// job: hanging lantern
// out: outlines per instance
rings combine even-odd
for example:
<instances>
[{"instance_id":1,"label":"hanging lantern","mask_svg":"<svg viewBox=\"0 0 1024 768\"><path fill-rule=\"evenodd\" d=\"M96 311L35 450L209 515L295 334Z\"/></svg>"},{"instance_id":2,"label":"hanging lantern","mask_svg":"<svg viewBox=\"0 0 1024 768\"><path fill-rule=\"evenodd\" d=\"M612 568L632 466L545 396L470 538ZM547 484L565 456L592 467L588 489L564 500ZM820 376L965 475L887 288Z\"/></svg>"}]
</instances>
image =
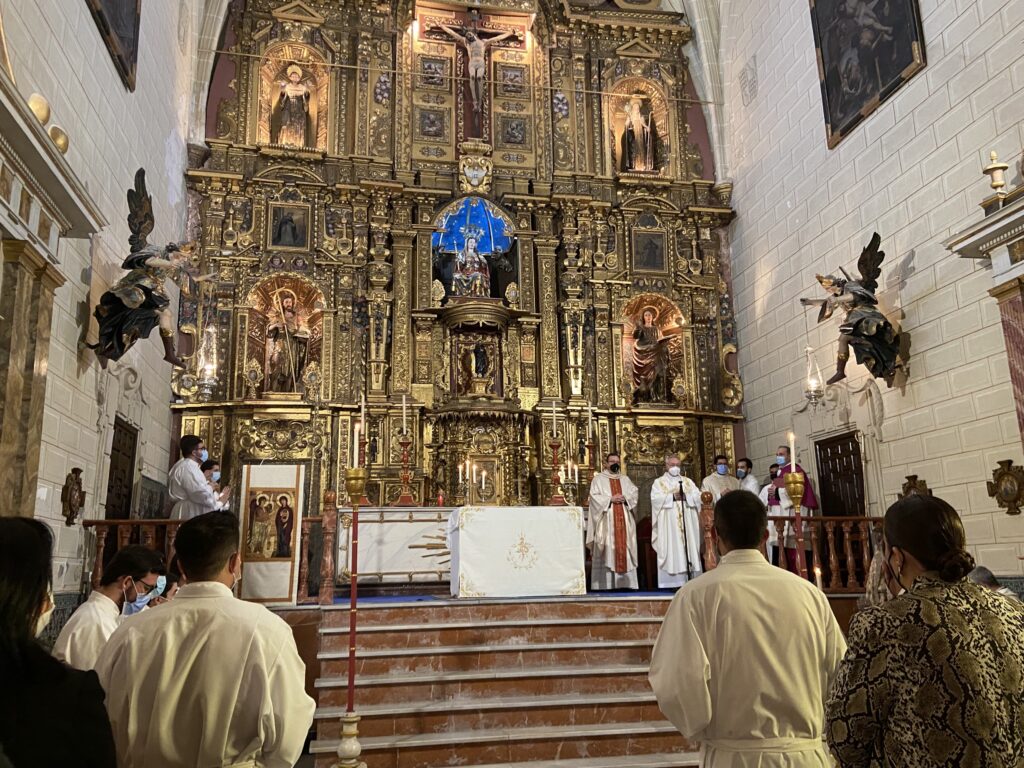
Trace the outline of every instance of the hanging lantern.
<instances>
[{"instance_id":1,"label":"hanging lantern","mask_svg":"<svg viewBox=\"0 0 1024 768\"><path fill-rule=\"evenodd\" d=\"M812 347L808 346L804 349L807 361L807 370L805 382L804 396L815 409L824 396L824 381L822 375L821 370L816 361Z\"/></svg>"}]
</instances>

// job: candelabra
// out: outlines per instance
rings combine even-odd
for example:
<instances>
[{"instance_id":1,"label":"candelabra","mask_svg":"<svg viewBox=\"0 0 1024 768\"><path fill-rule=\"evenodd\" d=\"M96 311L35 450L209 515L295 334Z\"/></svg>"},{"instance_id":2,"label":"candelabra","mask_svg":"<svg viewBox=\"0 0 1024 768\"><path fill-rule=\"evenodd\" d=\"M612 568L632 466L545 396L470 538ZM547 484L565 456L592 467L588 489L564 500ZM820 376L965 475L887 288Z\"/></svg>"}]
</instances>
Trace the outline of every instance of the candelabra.
<instances>
[{"instance_id":1,"label":"candelabra","mask_svg":"<svg viewBox=\"0 0 1024 768\"><path fill-rule=\"evenodd\" d=\"M784 484L788 495L793 505L794 516L793 531L802 532L801 505L805 488L805 482L803 474L792 470L784 475ZM806 564L802 547L798 546L796 550L797 568L799 575L803 578L807 578ZM796 457L792 456L792 466L794 470L796 466Z\"/></svg>"},{"instance_id":2,"label":"candelabra","mask_svg":"<svg viewBox=\"0 0 1024 768\"><path fill-rule=\"evenodd\" d=\"M356 658L358 570L358 528L360 500L364 498L369 471L364 467L346 468L345 475L346 490L351 501L352 515L350 550L350 591L347 707L342 719L342 731L337 753L339 761L336 765L345 768L354 768L360 765L361 746L358 740L358 723L360 719L354 709Z\"/></svg>"},{"instance_id":3,"label":"candelabra","mask_svg":"<svg viewBox=\"0 0 1024 768\"><path fill-rule=\"evenodd\" d=\"M402 468L401 475L402 487L401 494L393 506L417 506L418 503L411 493L411 474L409 466L410 462L410 448L412 442L407 431L404 431L399 441L402 451Z\"/></svg>"},{"instance_id":4,"label":"candelabra","mask_svg":"<svg viewBox=\"0 0 1024 768\"><path fill-rule=\"evenodd\" d=\"M548 505L555 506L565 506L566 500L561 491L561 485L559 475L559 449L562 443L558 440L557 435L553 434L552 439L549 445L552 451L552 465L551 484L552 494L548 501Z\"/></svg>"}]
</instances>

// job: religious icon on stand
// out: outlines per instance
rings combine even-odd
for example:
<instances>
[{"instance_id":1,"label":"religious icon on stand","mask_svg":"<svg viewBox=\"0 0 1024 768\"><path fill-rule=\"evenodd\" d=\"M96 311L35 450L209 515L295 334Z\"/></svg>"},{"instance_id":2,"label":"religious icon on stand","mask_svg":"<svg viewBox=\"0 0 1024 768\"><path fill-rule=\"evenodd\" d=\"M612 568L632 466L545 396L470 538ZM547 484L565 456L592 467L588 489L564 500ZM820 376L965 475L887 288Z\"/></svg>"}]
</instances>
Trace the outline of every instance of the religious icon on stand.
<instances>
[{"instance_id":1,"label":"religious icon on stand","mask_svg":"<svg viewBox=\"0 0 1024 768\"><path fill-rule=\"evenodd\" d=\"M267 328L267 350L268 370L266 392L299 393L303 373L306 367L307 351L310 334L305 318L299 312L295 294L289 289L280 289L274 292L274 302L269 315L270 322Z\"/></svg>"},{"instance_id":2,"label":"religious icon on stand","mask_svg":"<svg viewBox=\"0 0 1024 768\"><path fill-rule=\"evenodd\" d=\"M669 372L670 359L669 350L670 339L664 337L657 323L658 313L654 307L648 306L643 309L641 317L633 332L633 368L632 372L633 388L633 404L644 403L670 403L672 396L670 391Z\"/></svg>"},{"instance_id":3,"label":"religious icon on stand","mask_svg":"<svg viewBox=\"0 0 1024 768\"><path fill-rule=\"evenodd\" d=\"M310 114L311 91L306 82L302 68L296 64L292 64L286 69L287 80L279 83L280 91L272 113L270 133L271 143L302 148L311 146L313 142L312 120Z\"/></svg>"},{"instance_id":4,"label":"religious icon on stand","mask_svg":"<svg viewBox=\"0 0 1024 768\"><path fill-rule=\"evenodd\" d=\"M110 361L117 361L140 339L148 338L153 329L158 328L164 349L164 360L183 369L184 363L176 354L174 339L176 331L165 286L167 280L172 279L187 293L190 278L197 282L209 280L214 274L194 277L190 262L193 243L171 243L165 246L149 245L147 239L154 227L153 204L145 183L145 170L140 168L135 175L135 187L127 192L129 214L127 219L131 233L129 240L130 253L121 266L129 272L120 281L102 295L94 313L99 325L99 342L87 345L94 350L102 368Z\"/></svg>"},{"instance_id":5,"label":"religious icon on stand","mask_svg":"<svg viewBox=\"0 0 1024 768\"><path fill-rule=\"evenodd\" d=\"M858 260L859 280L853 280L841 266L842 277L831 275L815 275L828 294L826 299L816 300L801 298L803 306L820 306L818 322L829 319L837 308L843 312L844 320L841 325L835 373L826 383L833 384L845 378L849 351L852 347L858 363L864 365L875 378L883 378L890 388L898 371L903 370L903 361L899 360L900 335L877 307L878 301L875 295L881 271L880 267L885 255L879 248L881 235L874 233L869 243L863 250Z\"/></svg>"}]
</instances>

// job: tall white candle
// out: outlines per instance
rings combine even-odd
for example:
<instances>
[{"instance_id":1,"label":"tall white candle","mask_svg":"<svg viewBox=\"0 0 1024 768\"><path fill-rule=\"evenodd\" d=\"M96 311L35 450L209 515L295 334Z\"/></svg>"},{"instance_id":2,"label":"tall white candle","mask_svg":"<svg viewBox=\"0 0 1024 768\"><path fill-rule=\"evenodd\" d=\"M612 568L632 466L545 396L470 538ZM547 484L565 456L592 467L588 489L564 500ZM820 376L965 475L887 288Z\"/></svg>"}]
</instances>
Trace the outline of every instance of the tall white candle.
<instances>
[{"instance_id":1,"label":"tall white candle","mask_svg":"<svg viewBox=\"0 0 1024 768\"><path fill-rule=\"evenodd\" d=\"M588 403L587 408L588 417L587 420L587 436L588 444L592 439L592 429L593 421L592 408Z\"/></svg>"},{"instance_id":2,"label":"tall white candle","mask_svg":"<svg viewBox=\"0 0 1024 768\"><path fill-rule=\"evenodd\" d=\"M483 470L481 476L480 488L482 492L485 490L487 473L486 470Z\"/></svg>"},{"instance_id":3,"label":"tall white candle","mask_svg":"<svg viewBox=\"0 0 1024 768\"><path fill-rule=\"evenodd\" d=\"M552 431L552 436L555 437L557 436L556 427L556 409L554 399L551 405Z\"/></svg>"},{"instance_id":4,"label":"tall white candle","mask_svg":"<svg viewBox=\"0 0 1024 768\"><path fill-rule=\"evenodd\" d=\"M791 467L790 471L795 473L796 469L796 463L795 440L795 433L791 431L789 434L790 450L790 461Z\"/></svg>"},{"instance_id":5,"label":"tall white candle","mask_svg":"<svg viewBox=\"0 0 1024 768\"><path fill-rule=\"evenodd\" d=\"M402 399L403 432L407 435L408 433L407 406L407 399L405 394L403 394Z\"/></svg>"},{"instance_id":6,"label":"tall white candle","mask_svg":"<svg viewBox=\"0 0 1024 768\"><path fill-rule=\"evenodd\" d=\"M477 470L478 468L476 464L472 464L472 482L475 484L477 481Z\"/></svg>"},{"instance_id":7,"label":"tall white candle","mask_svg":"<svg viewBox=\"0 0 1024 768\"><path fill-rule=\"evenodd\" d=\"M458 478L460 485L463 481L463 466L461 463L458 467Z\"/></svg>"},{"instance_id":8,"label":"tall white candle","mask_svg":"<svg viewBox=\"0 0 1024 768\"><path fill-rule=\"evenodd\" d=\"M579 467L578 463L573 462L574 481L577 485L579 482Z\"/></svg>"},{"instance_id":9,"label":"tall white candle","mask_svg":"<svg viewBox=\"0 0 1024 768\"><path fill-rule=\"evenodd\" d=\"M352 468L359 468L359 456L360 430L361 426L359 422L354 425L352 456Z\"/></svg>"}]
</instances>

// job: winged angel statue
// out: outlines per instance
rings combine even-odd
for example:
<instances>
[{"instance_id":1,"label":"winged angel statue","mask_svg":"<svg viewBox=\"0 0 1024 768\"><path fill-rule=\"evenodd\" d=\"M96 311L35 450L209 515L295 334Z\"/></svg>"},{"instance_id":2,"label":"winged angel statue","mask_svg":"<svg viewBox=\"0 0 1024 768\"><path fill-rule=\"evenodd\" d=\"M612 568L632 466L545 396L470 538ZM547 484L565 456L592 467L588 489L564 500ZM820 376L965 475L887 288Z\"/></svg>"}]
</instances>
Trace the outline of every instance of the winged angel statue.
<instances>
[{"instance_id":1,"label":"winged angel statue","mask_svg":"<svg viewBox=\"0 0 1024 768\"><path fill-rule=\"evenodd\" d=\"M818 322L829 319L837 308L843 312L844 320L841 326L835 374L826 383L833 384L846 378L846 366L851 345L858 363L863 364L875 378L884 378L890 388L897 372L904 367L899 357L900 335L877 307L878 301L875 295L881 271L880 267L885 255L879 248L881 239L878 233L874 233L868 245L863 250L857 262L861 280L855 280L840 266L843 277L816 275L818 281L829 295L826 299L800 299L804 306L820 306Z\"/></svg>"},{"instance_id":2,"label":"winged angel statue","mask_svg":"<svg viewBox=\"0 0 1024 768\"><path fill-rule=\"evenodd\" d=\"M166 246L149 245L147 239L154 227L152 199L146 189L145 170L140 168L135 175L135 188L127 190L130 255L122 262L122 268L130 271L116 284L103 294L94 312L100 330L98 343L89 345L94 350L103 369L110 360L117 361L141 338L148 338L153 329L158 326L164 349L164 360L177 367L184 367L183 361L177 356L174 344L175 327L165 286L168 277L178 283L193 277L189 259L195 244L189 242L171 243ZM197 282L209 279L210 275L194 277Z\"/></svg>"}]
</instances>

